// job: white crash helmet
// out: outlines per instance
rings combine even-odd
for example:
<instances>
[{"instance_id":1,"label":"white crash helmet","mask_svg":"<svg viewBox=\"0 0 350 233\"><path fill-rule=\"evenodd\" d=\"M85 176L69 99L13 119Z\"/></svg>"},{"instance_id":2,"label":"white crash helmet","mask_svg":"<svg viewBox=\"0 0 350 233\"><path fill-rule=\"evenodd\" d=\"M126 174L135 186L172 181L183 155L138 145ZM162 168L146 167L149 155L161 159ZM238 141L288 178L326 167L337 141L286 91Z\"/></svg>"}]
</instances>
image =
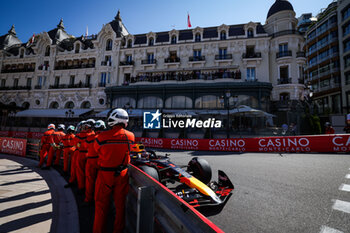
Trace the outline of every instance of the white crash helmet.
<instances>
[{"instance_id":1,"label":"white crash helmet","mask_svg":"<svg viewBox=\"0 0 350 233\"><path fill-rule=\"evenodd\" d=\"M49 124L47 128L48 129L55 129L55 125L53 124Z\"/></svg>"},{"instance_id":2,"label":"white crash helmet","mask_svg":"<svg viewBox=\"0 0 350 233\"><path fill-rule=\"evenodd\" d=\"M86 120L86 121L84 125L90 128L92 128L95 124L95 120L93 119L90 119Z\"/></svg>"},{"instance_id":3,"label":"white crash helmet","mask_svg":"<svg viewBox=\"0 0 350 233\"><path fill-rule=\"evenodd\" d=\"M65 130L65 125L63 124L59 124L57 128L57 130Z\"/></svg>"},{"instance_id":4,"label":"white crash helmet","mask_svg":"<svg viewBox=\"0 0 350 233\"><path fill-rule=\"evenodd\" d=\"M128 113L123 109L119 108L118 108L111 110L107 118L107 122L108 126L112 127L118 124L124 124L124 127L127 127L129 119Z\"/></svg>"},{"instance_id":5,"label":"white crash helmet","mask_svg":"<svg viewBox=\"0 0 350 233\"><path fill-rule=\"evenodd\" d=\"M67 128L67 132L74 132L75 131L75 127L72 125L71 125Z\"/></svg>"},{"instance_id":6,"label":"white crash helmet","mask_svg":"<svg viewBox=\"0 0 350 233\"><path fill-rule=\"evenodd\" d=\"M94 128L97 130L102 130L106 129L106 126L104 121L102 120L97 120L95 123Z\"/></svg>"}]
</instances>

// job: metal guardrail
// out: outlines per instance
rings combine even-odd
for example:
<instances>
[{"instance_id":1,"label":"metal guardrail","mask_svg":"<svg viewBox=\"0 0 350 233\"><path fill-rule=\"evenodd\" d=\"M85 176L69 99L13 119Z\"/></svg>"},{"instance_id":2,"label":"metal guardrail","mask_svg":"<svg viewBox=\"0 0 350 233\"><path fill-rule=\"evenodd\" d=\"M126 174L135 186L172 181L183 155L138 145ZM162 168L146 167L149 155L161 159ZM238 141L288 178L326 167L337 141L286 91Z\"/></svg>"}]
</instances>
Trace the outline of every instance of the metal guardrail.
<instances>
[{"instance_id":1,"label":"metal guardrail","mask_svg":"<svg viewBox=\"0 0 350 233\"><path fill-rule=\"evenodd\" d=\"M134 166L129 167L130 187L127 200L126 217L126 224L127 232L148 233L153 232L171 232L178 233L187 232L191 233L200 232L224 232L196 210L174 194L164 186Z\"/></svg>"}]
</instances>

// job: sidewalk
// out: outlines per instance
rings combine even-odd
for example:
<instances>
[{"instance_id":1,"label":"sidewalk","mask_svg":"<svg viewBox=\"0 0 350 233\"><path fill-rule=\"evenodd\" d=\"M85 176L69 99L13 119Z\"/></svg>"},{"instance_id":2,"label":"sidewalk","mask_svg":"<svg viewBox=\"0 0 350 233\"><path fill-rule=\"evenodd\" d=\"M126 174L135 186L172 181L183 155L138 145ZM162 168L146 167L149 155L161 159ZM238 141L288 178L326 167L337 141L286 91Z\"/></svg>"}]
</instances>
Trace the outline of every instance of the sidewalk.
<instances>
[{"instance_id":1,"label":"sidewalk","mask_svg":"<svg viewBox=\"0 0 350 233\"><path fill-rule=\"evenodd\" d=\"M13 155L8 155L0 154L0 232L32 232L39 233L43 232L62 233L79 233L79 222L77 206L72 190L63 188L66 182L56 170L43 170L36 168L38 161L33 160Z\"/></svg>"}]
</instances>

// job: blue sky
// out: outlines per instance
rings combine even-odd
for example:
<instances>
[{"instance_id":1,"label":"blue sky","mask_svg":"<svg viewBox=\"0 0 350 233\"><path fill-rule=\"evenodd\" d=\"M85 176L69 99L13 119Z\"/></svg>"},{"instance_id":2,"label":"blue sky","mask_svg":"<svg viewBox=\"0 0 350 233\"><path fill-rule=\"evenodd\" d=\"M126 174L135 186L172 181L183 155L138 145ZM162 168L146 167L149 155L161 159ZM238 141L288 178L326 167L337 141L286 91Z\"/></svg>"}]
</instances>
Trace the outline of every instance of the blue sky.
<instances>
[{"instance_id":1,"label":"blue sky","mask_svg":"<svg viewBox=\"0 0 350 233\"><path fill-rule=\"evenodd\" d=\"M136 0L86 0L82 1L78 0L67 0L51 1L43 0L31 1L18 0L14 1L4 1L2 4L0 18L0 35L5 35L13 23L18 36L24 43L34 34L54 29L62 17L67 32L75 36L84 35L87 25L89 34L97 34L101 29L103 24L110 22L114 17L120 8L122 20L131 34L138 34L152 32L168 31L174 29L187 29L187 11L190 15L192 28L198 26L203 27L218 26L224 23L228 25L246 23L250 21L265 23L267 12L275 0L177 0L173 1L159 0L150 0L146 1ZM319 9L327 7L331 0L290 0L294 8L297 17L304 13L312 12L314 16L321 11Z\"/></svg>"}]
</instances>

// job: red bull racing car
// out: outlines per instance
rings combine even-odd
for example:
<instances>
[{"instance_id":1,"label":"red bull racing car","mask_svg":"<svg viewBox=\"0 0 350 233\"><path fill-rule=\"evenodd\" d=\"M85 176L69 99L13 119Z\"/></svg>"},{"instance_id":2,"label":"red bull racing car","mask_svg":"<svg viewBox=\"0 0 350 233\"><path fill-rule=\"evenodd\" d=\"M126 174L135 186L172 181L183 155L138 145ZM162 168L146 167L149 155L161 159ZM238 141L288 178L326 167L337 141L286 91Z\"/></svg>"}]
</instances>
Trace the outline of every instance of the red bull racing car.
<instances>
[{"instance_id":1,"label":"red bull racing car","mask_svg":"<svg viewBox=\"0 0 350 233\"><path fill-rule=\"evenodd\" d=\"M141 144L135 144L131 146L131 163L164 185L185 201L198 210L203 214L207 216L220 213L232 194L234 187L227 175L221 170L218 171L218 181L211 181L212 172L210 166L206 160L195 157L189 161L188 165L180 166L176 165L170 161L169 154L162 155L158 155L153 151L146 151L144 146Z\"/></svg>"}]
</instances>

